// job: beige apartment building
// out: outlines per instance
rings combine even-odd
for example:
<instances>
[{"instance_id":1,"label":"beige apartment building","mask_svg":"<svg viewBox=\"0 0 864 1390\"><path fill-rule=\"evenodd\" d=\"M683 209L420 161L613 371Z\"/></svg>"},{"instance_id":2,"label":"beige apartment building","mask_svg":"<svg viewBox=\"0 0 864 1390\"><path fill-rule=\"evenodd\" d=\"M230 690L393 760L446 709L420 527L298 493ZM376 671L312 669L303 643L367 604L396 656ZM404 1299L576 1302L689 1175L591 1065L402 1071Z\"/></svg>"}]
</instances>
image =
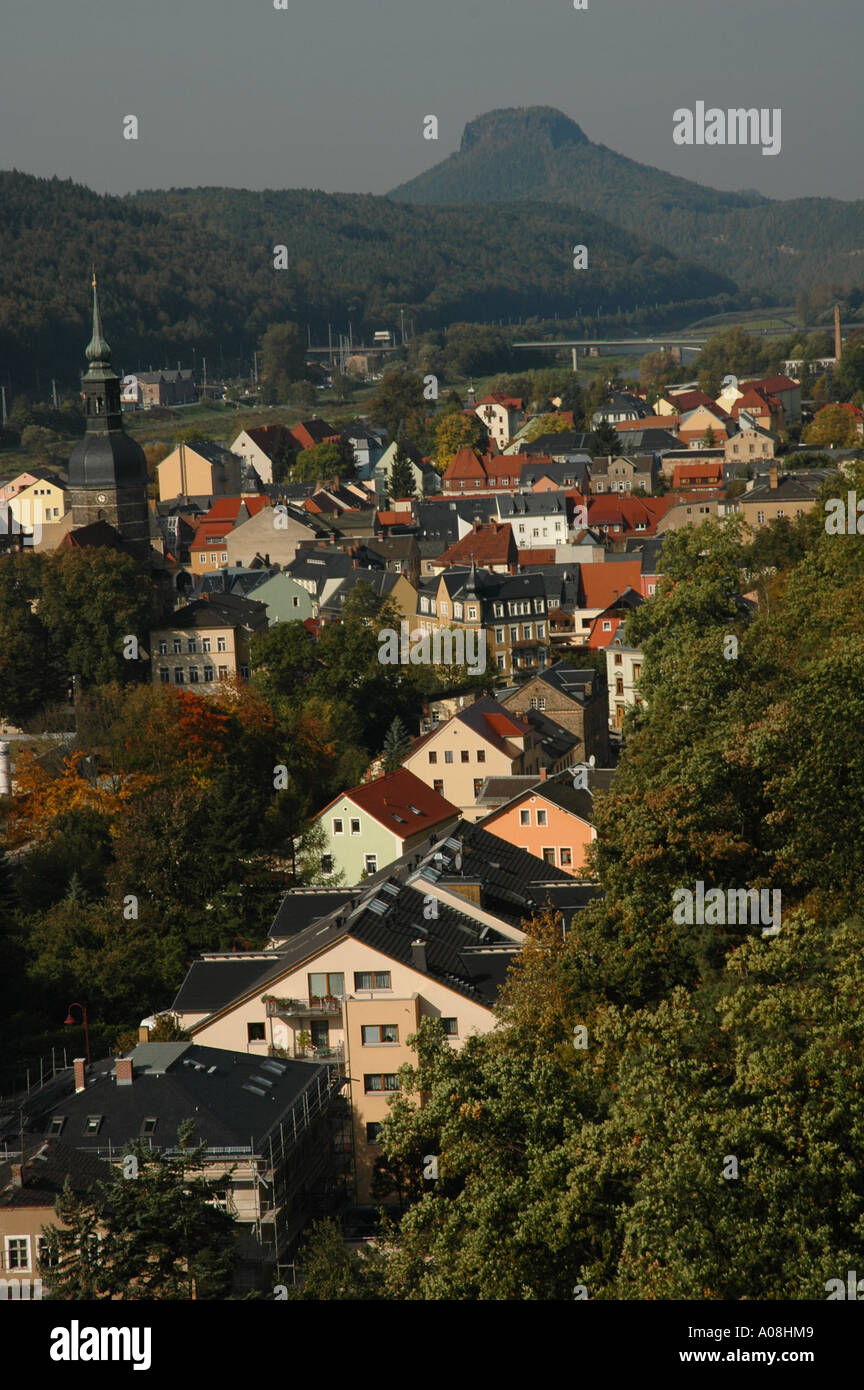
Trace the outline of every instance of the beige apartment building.
<instances>
[{"instance_id":1,"label":"beige apartment building","mask_svg":"<svg viewBox=\"0 0 864 1390\"><path fill-rule=\"evenodd\" d=\"M172 501L178 497L202 497L237 496L241 494L243 460L221 446L205 442L179 444L168 456L157 465L159 501Z\"/></svg>"},{"instance_id":2,"label":"beige apartment building","mask_svg":"<svg viewBox=\"0 0 864 1390\"><path fill-rule=\"evenodd\" d=\"M249 650L252 633L267 629L266 605L227 593L204 600L196 600L175 612L170 622L150 633L152 683L191 688L199 694L210 694L219 684L232 679L249 680Z\"/></svg>"}]
</instances>

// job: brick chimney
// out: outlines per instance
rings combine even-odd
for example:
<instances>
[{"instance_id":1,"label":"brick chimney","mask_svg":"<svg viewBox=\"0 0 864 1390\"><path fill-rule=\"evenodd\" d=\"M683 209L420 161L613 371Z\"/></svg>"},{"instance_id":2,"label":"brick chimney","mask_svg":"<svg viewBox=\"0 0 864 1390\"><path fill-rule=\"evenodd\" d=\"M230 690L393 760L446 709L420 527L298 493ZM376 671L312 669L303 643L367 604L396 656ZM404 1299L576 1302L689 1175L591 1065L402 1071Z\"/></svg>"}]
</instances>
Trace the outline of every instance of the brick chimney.
<instances>
[{"instance_id":1,"label":"brick chimney","mask_svg":"<svg viewBox=\"0 0 864 1390\"><path fill-rule=\"evenodd\" d=\"M86 1064L84 1058L75 1058L73 1063L74 1071L75 1093L77 1094L84 1091L86 1083L85 1076L85 1070Z\"/></svg>"},{"instance_id":2,"label":"brick chimney","mask_svg":"<svg viewBox=\"0 0 864 1390\"><path fill-rule=\"evenodd\" d=\"M547 769L545 766L540 769L539 776L541 781L546 780L547 776Z\"/></svg>"},{"instance_id":3,"label":"brick chimney","mask_svg":"<svg viewBox=\"0 0 864 1390\"><path fill-rule=\"evenodd\" d=\"M117 1058L115 1065L115 1078L117 1086L131 1085L133 1082L133 1064L131 1058Z\"/></svg>"},{"instance_id":4,"label":"brick chimney","mask_svg":"<svg viewBox=\"0 0 864 1390\"><path fill-rule=\"evenodd\" d=\"M139 1026L138 1033L138 1042L145 1043L149 1042L150 1036L150 1030L148 1026L142 1024Z\"/></svg>"},{"instance_id":5,"label":"brick chimney","mask_svg":"<svg viewBox=\"0 0 864 1390\"><path fill-rule=\"evenodd\" d=\"M778 470L776 465L772 464L769 470L769 485L770 489L776 489L778 486Z\"/></svg>"},{"instance_id":6,"label":"brick chimney","mask_svg":"<svg viewBox=\"0 0 864 1390\"><path fill-rule=\"evenodd\" d=\"M426 973L427 967L426 945L425 940L418 939L411 942L411 959L413 967L422 973Z\"/></svg>"},{"instance_id":7,"label":"brick chimney","mask_svg":"<svg viewBox=\"0 0 864 1390\"><path fill-rule=\"evenodd\" d=\"M11 1164L11 1173L10 1186L14 1189L21 1189L23 1186L23 1164Z\"/></svg>"},{"instance_id":8,"label":"brick chimney","mask_svg":"<svg viewBox=\"0 0 864 1390\"><path fill-rule=\"evenodd\" d=\"M842 353L842 339L840 313L840 309L839 305L835 305L834 310L834 331L835 343L834 347L835 357L838 363L840 361Z\"/></svg>"}]
</instances>

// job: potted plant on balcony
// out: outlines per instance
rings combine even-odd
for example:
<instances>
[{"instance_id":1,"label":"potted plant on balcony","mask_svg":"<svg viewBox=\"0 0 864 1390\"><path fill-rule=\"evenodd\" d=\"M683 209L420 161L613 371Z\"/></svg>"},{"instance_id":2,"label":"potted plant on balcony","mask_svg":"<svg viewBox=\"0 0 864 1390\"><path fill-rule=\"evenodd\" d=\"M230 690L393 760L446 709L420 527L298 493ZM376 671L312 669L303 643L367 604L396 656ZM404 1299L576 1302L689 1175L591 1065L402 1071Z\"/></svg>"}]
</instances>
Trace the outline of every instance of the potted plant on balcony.
<instances>
[{"instance_id":1,"label":"potted plant on balcony","mask_svg":"<svg viewBox=\"0 0 864 1390\"><path fill-rule=\"evenodd\" d=\"M297 1051L300 1056L305 1056L307 1052L312 1046L312 1038L311 1033L307 1030L303 1030L296 1035L296 1043Z\"/></svg>"}]
</instances>

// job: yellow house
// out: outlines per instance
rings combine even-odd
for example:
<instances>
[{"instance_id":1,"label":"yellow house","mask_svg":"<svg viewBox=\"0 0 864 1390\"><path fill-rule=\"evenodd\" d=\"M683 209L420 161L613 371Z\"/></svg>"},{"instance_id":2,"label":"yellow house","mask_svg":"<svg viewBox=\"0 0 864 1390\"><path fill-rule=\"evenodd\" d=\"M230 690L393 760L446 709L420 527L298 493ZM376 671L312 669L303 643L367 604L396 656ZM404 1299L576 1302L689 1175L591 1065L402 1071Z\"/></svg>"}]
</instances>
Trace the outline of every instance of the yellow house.
<instances>
[{"instance_id":1,"label":"yellow house","mask_svg":"<svg viewBox=\"0 0 864 1390\"><path fill-rule=\"evenodd\" d=\"M65 488L54 480L38 476L28 485L24 487L9 498L7 505L17 523L28 530L56 523L67 513Z\"/></svg>"},{"instance_id":2,"label":"yellow house","mask_svg":"<svg viewBox=\"0 0 864 1390\"><path fill-rule=\"evenodd\" d=\"M402 765L456 806L467 820L475 821L485 814L485 810L476 804L486 777L540 774L541 768L550 766L539 736L531 726L490 697L485 696L455 714L418 741Z\"/></svg>"},{"instance_id":3,"label":"yellow house","mask_svg":"<svg viewBox=\"0 0 864 1390\"><path fill-rule=\"evenodd\" d=\"M241 473L244 461L223 447L208 442L180 443L164 460L157 465L159 501L171 501L178 497L209 497L241 495Z\"/></svg>"}]
</instances>

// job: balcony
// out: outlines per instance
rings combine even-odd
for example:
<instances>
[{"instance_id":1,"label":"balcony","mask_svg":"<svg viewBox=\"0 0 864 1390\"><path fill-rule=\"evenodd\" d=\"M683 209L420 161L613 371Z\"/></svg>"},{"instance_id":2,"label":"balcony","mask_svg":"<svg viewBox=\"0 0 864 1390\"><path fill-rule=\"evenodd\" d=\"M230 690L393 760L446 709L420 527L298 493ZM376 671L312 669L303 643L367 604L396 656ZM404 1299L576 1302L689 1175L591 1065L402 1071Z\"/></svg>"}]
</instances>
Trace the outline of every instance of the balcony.
<instances>
[{"instance_id":1,"label":"balcony","mask_svg":"<svg viewBox=\"0 0 864 1390\"><path fill-rule=\"evenodd\" d=\"M332 1017L341 1017L342 1005L339 999L332 997L313 997L307 1000L267 996L264 1000L267 1017L278 1017L286 1019L294 1019Z\"/></svg>"},{"instance_id":2,"label":"balcony","mask_svg":"<svg viewBox=\"0 0 864 1390\"><path fill-rule=\"evenodd\" d=\"M291 1054L292 1059L317 1063L325 1062L340 1063L344 1060L344 1046L340 1043L329 1047L322 1046L318 1047L312 1046L305 1049L294 1048Z\"/></svg>"}]
</instances>

